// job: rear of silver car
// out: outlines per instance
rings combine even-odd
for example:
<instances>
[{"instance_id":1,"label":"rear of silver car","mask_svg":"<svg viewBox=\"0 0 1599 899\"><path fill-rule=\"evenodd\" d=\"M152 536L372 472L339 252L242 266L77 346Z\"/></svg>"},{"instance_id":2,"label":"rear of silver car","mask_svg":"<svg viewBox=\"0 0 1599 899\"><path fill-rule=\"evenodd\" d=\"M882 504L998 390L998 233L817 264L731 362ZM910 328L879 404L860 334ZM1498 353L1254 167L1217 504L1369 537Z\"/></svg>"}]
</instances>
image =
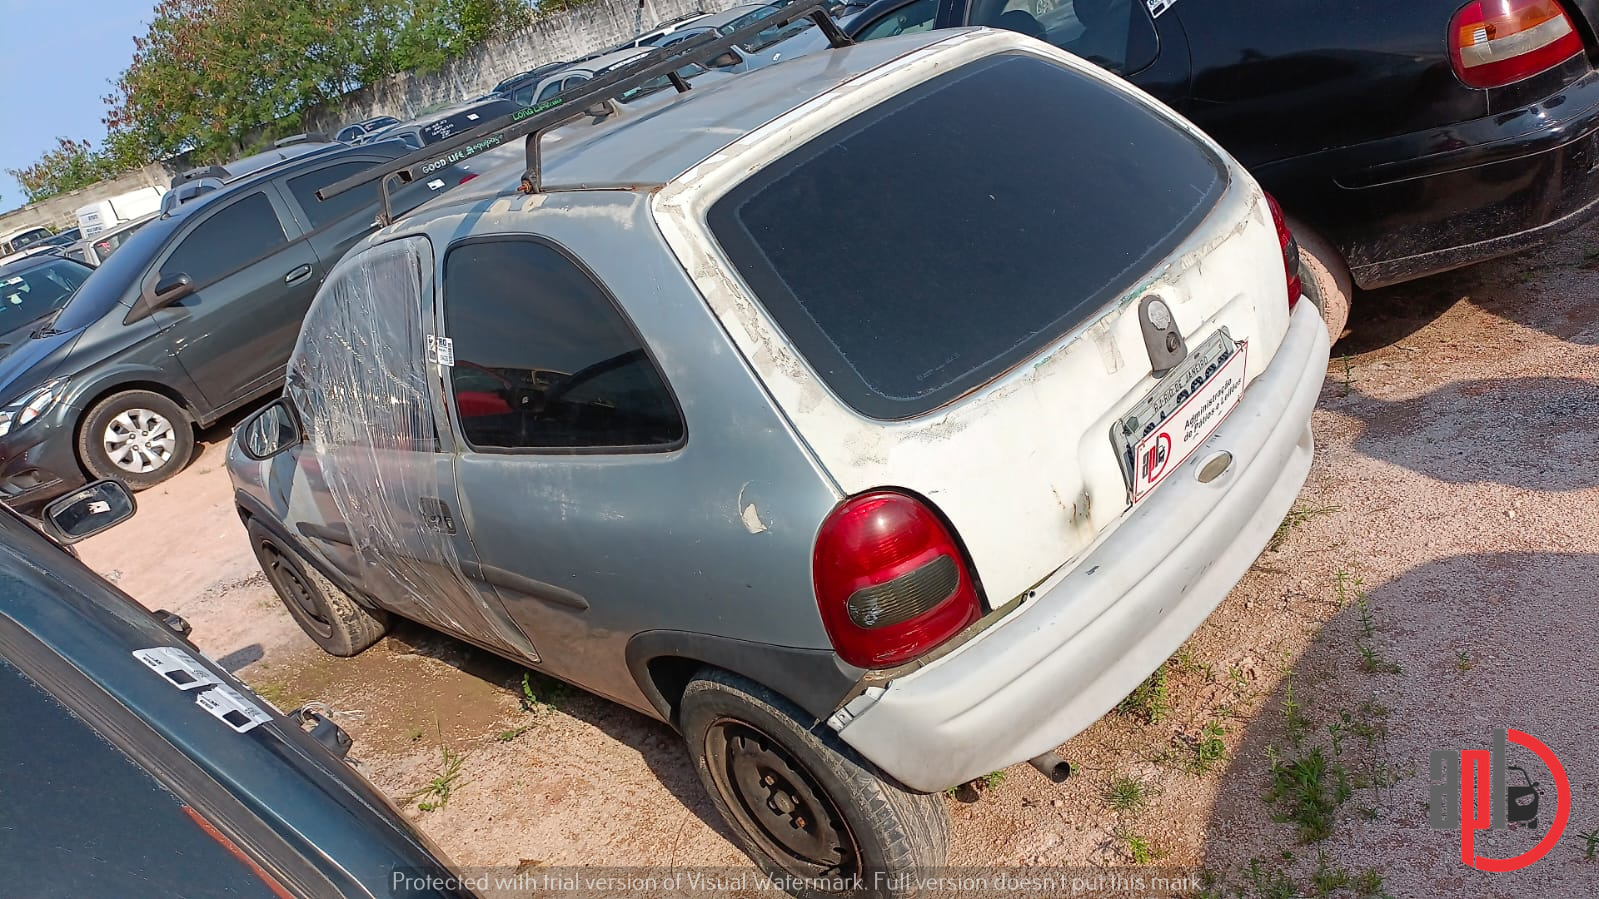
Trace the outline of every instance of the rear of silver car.
<instances>
[{"instance_id":1,"label":"rear of silver car","mask_svg":"<svg viewBox=\"0 0 1599 899\"><path fill-rule=\"evenodd\" d=\"M911 789L935 791L1053 749L1112 707L1192 633L1250 566L1295 498L1311 466L1310 417L1328 361L1327 335L1310 303L1298 303L1285 232L1252 179L1201 133L1123 83L1047 46L976 30L918 49L763 127L665 187L654 202L661 231L795 431L846 499L819 528L814 549L817 603L839 657L871 672L828 723L858 752Z\"/></svg>"}]
</instances>

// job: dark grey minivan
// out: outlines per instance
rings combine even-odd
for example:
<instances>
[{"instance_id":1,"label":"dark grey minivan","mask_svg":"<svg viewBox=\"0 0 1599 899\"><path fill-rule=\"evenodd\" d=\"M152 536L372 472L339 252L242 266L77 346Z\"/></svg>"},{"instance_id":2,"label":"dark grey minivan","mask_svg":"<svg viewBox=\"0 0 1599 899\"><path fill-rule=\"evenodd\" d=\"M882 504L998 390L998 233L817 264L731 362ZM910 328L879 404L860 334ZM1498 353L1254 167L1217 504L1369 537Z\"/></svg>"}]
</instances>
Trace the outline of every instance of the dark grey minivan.
<instances>
[{"instance_id":1,"label":"dark grey minivan","mask_svg":"<svg viewBox=\"0 0 1599 899\"><path fill-rule=\"evenodd\" d=\"M237 179L148 223L88 277L66 306L0 355L0 499L27 512L93 478L118 478L136 491L161 482L183 469L194 449L194 426L206 427L236 408L278 389L305 312L326 274L351 245L378 227L379 195L376 186L320 203L316 190L407 151L405 145L390 142L351 148L335 145ZM465 174L451 167L393 193L393 209L405 211L460 181Z\"/></svg>"}]
</instances>

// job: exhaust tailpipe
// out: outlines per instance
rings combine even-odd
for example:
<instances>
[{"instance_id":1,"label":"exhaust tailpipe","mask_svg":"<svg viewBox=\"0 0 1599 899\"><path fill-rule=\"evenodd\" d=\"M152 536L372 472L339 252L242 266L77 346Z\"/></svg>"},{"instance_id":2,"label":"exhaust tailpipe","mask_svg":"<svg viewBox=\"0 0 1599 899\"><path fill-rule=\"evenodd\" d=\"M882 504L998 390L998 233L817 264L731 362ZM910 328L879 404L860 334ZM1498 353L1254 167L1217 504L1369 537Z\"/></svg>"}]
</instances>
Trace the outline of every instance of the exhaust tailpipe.
<instances>
[{"instance_id":1,"label":"exhaust tailpipe","mask_svg":"<svg viewBox=\"0 0 1599 899\"><path fill-rule=\"evenodd\" d=\"M1029 760L1029 764L1053 783L1060 783L1066 780L1071 774L1071 768L1068 762L1053 752L1047 752Z\"/></svg>"}]
</instances>

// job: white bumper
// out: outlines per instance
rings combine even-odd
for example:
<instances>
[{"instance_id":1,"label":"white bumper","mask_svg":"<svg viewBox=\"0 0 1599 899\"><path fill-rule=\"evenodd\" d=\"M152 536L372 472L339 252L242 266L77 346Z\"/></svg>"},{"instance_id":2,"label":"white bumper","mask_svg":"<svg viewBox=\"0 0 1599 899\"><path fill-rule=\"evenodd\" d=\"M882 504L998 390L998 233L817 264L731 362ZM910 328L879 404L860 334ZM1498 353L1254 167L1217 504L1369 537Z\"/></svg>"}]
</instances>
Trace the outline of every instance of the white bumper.
<instances>
[{"instance_id":1,"label":"white bumper","mask_svg":"<svg viewBox=\"0 0 1599 899\"><path fill-rule=\"evenodd\" d=\"M1052 750L1105 714L1177 650L1250 568L1294 502L1309 472L1314 449L1310 421L1324 379L1330 351L1326 331L1313 303L1299 302L1280 350L1216 433L1086 557L1039 586L1036 597L953 653L853 701L833 720L843 741L912 790L938 791ZM1201 466L1224 450L1234 456L1230 469L1206 485L1196 479Z\"/></svg>"}]
</instances>

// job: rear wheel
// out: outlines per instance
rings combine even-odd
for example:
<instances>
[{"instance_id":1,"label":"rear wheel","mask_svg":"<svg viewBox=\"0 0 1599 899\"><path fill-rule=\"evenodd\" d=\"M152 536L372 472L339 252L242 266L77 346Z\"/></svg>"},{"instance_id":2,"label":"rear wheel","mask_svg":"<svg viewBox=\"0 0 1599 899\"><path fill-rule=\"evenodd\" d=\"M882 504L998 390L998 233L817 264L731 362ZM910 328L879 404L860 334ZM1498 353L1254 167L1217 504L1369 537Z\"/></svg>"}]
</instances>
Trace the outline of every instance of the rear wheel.
<instances>
[{"instance_id":1,"label":"rear wheel","mask_svg":"<svg viewBox=\"0 0 1599 899\"><path fill-rule=\"evenodd\" d=\"M1318 308L1328 329L1330 342L1336 343L1346 331L1352 304L1354 289L1352 277L1341 255L1332 244L1297 220L1289 219L1289 226L1300 247L1301 275L1305 294Z\"/></svg>"},{"instance_id":2,"label":"rear wheel","mask_svg":"<svg viewBox=\"0 0 1599 899\"><path fill-rule=\"evenodd\" d=\"M802 723L813 720L776 693L730 673L706 668L687 687L680 707L683 730L695 767L720 814L732 828L740 846L771 877L799 897L858 896L904 899L921 895L914 882L917 870L943 865L947 856L948 820L941 796L908 792L860 758L823 725Z\"/></svg>"},{"instance_id":3,"label":"rear wheel","mask_svg":"<svg viewBox=\"0 0 1599 899\"><path fill-rule=\"evenodd\" d=\"M164 395L144 390L131 390L112 395L95 405L84 418L79 429L77 445L79 458L87 470L97 478L116 478L134 490L143 490L165 481L182 470L191 458L194 447L194 433L186 413L179 405Z\"/></svg>"},{"instance_id":4,"label":"rear wheel","mask_svg":"<svg viewBox=\"0 0 1599 899\"><path fill-rule=\"evenodd\" d=\"M371 646L387 632L389 624L387 613L362 607L307 562L294 550L286 546L259 524L252 521L247 526L247 532L262 571L295 621L316 644L330 654L342 657L352 656Z\"/></svg>"}]
</instances>

